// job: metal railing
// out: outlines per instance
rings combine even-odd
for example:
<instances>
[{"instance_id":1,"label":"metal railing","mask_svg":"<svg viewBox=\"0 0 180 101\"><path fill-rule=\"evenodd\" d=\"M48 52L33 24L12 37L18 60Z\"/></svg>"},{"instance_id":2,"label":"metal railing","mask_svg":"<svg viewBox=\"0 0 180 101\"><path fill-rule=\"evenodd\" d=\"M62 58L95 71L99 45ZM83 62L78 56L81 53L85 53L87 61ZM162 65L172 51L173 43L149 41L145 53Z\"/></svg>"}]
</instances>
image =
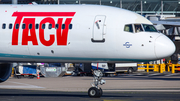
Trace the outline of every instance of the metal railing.
<instances>
[{"instance_id":1,"label":"metal railing","mask_svg":"<svg viewBox=\"0 0 180 101\"><path fill-rule=\"evenodd\" d=\"M164 69L163 66L164 68L164 64L138 64L138 70L146 70L146 72L150 72L148 71L153 70L154 72L158 72L163 73Z\"/></svg>"},{"instance_id":2,"label":"metal railing","mask_svg":"<svg viewBox=\"0 0 180 101\"><path fill-rule=\"evenodd\" d=\"M174 64L168 63L167 66L168 70L166 71L170 72L171 70L171 73L175 73L176 70L180 70L180 64Z\"/></svg>"},{"instance_id":3,"label":"metal railing","mask_svg":"<svg viewBox=\"0 0 180 101\"><path fill-rule=\"evenodd\" d=\"M150 72L148 71L153 70L155 72L157 72L162 73L166 71L166 66L167 68L167 72L175 73L176 70L179 70L180 72L180 64L176 64L168 63L167 64L163 63L164 64L138 64L137 67L138 65L138 70L146 70L146 72Z\"/></svg>"}]
</instances>

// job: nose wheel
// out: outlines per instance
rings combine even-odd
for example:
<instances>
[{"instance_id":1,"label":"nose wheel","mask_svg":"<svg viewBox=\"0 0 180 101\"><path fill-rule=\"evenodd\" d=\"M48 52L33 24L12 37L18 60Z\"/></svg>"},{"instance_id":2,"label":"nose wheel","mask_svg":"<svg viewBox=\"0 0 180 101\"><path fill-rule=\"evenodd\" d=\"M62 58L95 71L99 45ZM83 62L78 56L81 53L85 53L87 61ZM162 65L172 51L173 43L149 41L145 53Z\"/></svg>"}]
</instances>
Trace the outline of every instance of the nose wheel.
<instances>
[{"instance_id":1,"label":"nose wheel","mask_svg":"<svg viewBox=\"0 0 180 101\"><path fill-rule=\"evenodd\" d=\"M92 86L93 87L89 88L88 93L89 97L93 97L98 98L96 97L101 97L103 93L102 89L99 87L98 86L98 85L102 85L105 84L105 80L102 79L103 73L102 74L101 70L94 70L93 73L94 76L93 81L91 84Z\"/></svg>"},{"instance_id":2,"label":"nose wheel","mask_svg":"<svg viewBox=\"0 0 180 101\"><path fill-rule=\"evenodd\" d=\"M102 96L103 92L101 88L99 88L99 89L95 87L91 87L88 91L88 95L91 97L97 97L97 98Z\"/></svg>"}]
</instances>

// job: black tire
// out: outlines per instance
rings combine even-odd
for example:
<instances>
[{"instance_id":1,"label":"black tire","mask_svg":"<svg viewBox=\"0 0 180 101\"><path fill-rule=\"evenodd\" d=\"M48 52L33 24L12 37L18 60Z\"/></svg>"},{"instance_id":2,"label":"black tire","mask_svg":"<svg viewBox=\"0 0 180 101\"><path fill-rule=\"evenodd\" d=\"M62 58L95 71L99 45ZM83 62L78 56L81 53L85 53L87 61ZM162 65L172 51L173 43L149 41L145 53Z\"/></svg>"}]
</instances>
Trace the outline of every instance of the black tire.
<instances>
[{"instance_id":1,"label":"black tire","mask_svg":"<svg viewBox=\"0 0 180 101\"><path fill-rule=\"evenodd\" d=\"M102 92L100 91L101 90L96 88L96 87L91 87L88 91L88 92L89 97L97 98L101 97ZM99 93L101 92L101 94Z\"/></svg>"},{"instance_id":2,"label":"black tire","mask_svg":"<svg viewBox=\"0 0 180 101\"><path fill-rule=\"evenodd\" d=\"M128 74L132 74L133 72L133 68L128 68Z\"/></svg>"},{"instance_id":3,"label":"black tire","mask_svg":"<svg viewBox=\"0 0 180 101\"><path fill-rule=\"evenodd\" d=\"M101 88L99 89L100 97L103 95L103 90Z\"/></svg>"}]
</instances>

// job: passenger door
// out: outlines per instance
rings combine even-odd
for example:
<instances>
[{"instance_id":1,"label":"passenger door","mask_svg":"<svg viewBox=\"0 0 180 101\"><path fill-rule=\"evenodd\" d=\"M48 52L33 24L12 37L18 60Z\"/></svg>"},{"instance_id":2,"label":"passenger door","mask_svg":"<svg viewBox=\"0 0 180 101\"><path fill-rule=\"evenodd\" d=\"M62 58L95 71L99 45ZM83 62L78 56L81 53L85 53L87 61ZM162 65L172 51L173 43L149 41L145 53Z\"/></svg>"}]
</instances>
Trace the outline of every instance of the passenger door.
<instances>
[{"instance_id":1,"label":"passenger door","mask_svg":"<svg viewBox=\"0 0 180 101\"><path fill-rule=\"evenodd\" d=\"M105 42L105 36L104 38L106 27L105 28L106 25L105 24L106 16L102 15L97 15L99 16L96 16L94 21L93 28L92 38L91 41L94 42Z\"/></svg>"}]
</instances>

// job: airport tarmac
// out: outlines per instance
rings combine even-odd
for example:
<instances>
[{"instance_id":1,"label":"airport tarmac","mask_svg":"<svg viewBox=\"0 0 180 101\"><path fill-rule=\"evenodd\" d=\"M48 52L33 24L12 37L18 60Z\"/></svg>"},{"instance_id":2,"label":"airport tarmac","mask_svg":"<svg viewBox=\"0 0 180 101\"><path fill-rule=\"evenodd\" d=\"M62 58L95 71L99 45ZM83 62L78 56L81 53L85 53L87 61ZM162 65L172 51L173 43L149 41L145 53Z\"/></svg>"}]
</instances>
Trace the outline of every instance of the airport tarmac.
<instances>
[{"instance_id":1,"label":"airport tarmac","mask_svg":"<svg viewBox=\"0 0 180 101\"><path fill-rule=\"evenodd\" d=\"M126 101L146 101L151 100L155 101L159 100L168 101L180 101L180 76L178 75L169 75L165 76L157 75L146 76L148 75L143 76L125 75L121 75L123 76L109 77L103 77L104 80L106 80L106 84L101 86L101 89L102 87L104 93L102 97L94 99L90 98L87 94L88 88L92 86L90 84L92 81L93 77L77 77L69 76L54 78L42 78L38 79L34 78L35 79L21 78L23 79L11 78L9 79L5 82L0 84L0 101L17 101L26 100L27 101L33 98L33 101L43 99L43 101L54 100L58 98L59 99L70 101L85 101L83 100L92 101Z\"/></svg>"}]
</instances>

